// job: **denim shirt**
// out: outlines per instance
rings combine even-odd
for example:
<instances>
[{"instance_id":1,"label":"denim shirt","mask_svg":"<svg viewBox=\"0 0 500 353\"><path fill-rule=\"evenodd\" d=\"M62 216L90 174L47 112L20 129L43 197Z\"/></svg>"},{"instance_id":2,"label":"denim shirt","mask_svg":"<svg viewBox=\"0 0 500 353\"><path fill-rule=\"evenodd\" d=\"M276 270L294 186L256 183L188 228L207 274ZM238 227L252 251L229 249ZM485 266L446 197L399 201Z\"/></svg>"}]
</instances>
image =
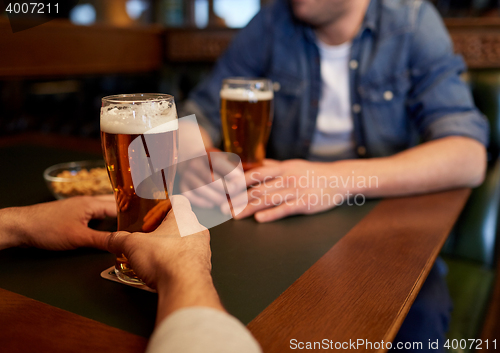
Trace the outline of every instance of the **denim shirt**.
<instances>
[{"instance_id":1,"label":"denim shirt","mask_svg":"<svg viewBox=\"0 0 500 353\"><path fill-rule=\"evenodd\" d=\"M475 106L468 87L459 77L466 67L461 57L454 55L451 41L440 17L433 5L426 1L414 0L371 0L360 30L353 40L349 65L350 93L356 150L359 157L381 157L391 155L414 146L418 143L450 136L465 136L487 145L489 133L488 122ZM277 159L308 158L310 145L314 135L321 91L320 58L313 29L294 18L287 0L278 0L261 10L247 26L239 32L224 55L220 58L210 76L195 89L190 96L186 108L195 114L216 143L220 140L220 105L219 92L223 78L234 76L265 77L271 78L280 89L275 92L274 117L267 153L267 157Z\"/></svg>"}]
</instances>

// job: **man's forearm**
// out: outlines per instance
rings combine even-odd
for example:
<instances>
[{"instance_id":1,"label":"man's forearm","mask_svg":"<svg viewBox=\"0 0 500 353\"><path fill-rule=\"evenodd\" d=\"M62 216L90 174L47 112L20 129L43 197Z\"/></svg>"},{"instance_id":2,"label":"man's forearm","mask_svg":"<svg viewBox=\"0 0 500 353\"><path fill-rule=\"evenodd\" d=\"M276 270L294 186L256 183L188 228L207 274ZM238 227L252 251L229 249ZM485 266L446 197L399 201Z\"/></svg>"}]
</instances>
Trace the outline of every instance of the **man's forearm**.
<instances>
[{"instance_id":1,"label":"man's forearm","mask_svg":"<svg viewBox=\"0 0 500 353\"><path fill-rule=\"evenodd\" d=\"M354 193L361 193L368 197L401 196L442 190L460 187L475 187L482 183L486 167L486 151L483 145L472 139L464 137L449 137L428 142L389 157L363 160L353 160L337 162L332 165L343 170L342 175L351 175L358 181L363 179L367 181L365 184L356 182L354 190L349 190Z\"/></svg>"},{"instance_id":2,"label":"man's forearm","mask_svg":"<svg viewBox=\"0 0 500 353\"><path fill-rule=\"evenodd\" d=\"M22 223L19 218L19 214L16 210L16 208L6 208L0 210L0 250L21 245L20 237L22 233L22 228L21 230Z\"/></svg>"},{"instance_id":3,"label":"man's forearm","mask_svg":"<svg viewBox=\"0 0 500 353\"><path fill-rule=\"evenodd\" d=\"M196 306L213 308L218 310L225 311L221 303L212 281L211 274L207 271L207 273L192 273L181 278L169 279L163 282L158 283L158 308L156 321L157 325L170 314L176 310L183 308Z\"/></svg>"}]
</instances>

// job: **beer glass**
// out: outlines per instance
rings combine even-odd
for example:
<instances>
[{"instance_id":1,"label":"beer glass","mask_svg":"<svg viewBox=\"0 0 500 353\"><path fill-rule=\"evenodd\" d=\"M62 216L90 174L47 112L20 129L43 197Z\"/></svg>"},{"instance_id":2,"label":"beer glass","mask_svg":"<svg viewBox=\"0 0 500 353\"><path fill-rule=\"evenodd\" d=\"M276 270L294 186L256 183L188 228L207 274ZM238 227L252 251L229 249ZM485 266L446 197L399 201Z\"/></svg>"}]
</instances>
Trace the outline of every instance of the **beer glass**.
<instances>
[{"instance_id":1,"label":"beer glass","mask_svg":"<svg viewBox=\"0 0 500 353\"><path fill-rule=\"evenodd\" d=\"M177 133L177 114L173 96L162 94L125 94L106 97L102 99L102 104L100 121L102 150L117 204L118 230L132 232L151 232L160 224L170 208L169 193L172 189L175 176L178 140ZM115 273L120 280L134 284L144 284L134 272L125 256L118 254L115 265Z\"/></svg>"},{"instance_id":2,"label":"beer glass","mask_svg":"<svg viewBox=\"0 0 500 353\"><path fill-rule=\"evenodd\" d=\"M223 81L220 93L221 103L221 118L225 151L235 153L241 158L243 168L245 171L262 165L265 155L266 147L269 135L273 117L273 89L271 80L260 78L228 78Z\"/></svg>"}]
</instances>

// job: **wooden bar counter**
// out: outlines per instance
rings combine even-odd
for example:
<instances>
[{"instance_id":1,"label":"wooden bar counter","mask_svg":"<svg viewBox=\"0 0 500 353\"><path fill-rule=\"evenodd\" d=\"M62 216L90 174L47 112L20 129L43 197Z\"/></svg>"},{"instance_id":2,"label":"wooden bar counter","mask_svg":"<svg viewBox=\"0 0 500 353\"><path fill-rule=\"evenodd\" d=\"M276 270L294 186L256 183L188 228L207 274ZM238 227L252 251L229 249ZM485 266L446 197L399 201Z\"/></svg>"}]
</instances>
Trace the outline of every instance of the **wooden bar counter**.
<instances>
[{"instance_id":1,"label":"wooden bar counter","mask_svg":"<svg viewBox=\"0 0 500 353\"><path fill-rule=\"evenodd\" d=\"M318 215L293 217L267 224L258 224L252 219L229 221L211 229L214 283L227 310L248 326L266 352L286 352L291 350L290 340L308 342L326 339L337 342L361 339L373 342L391 341L401 325L469 195L469 190L463 189L419 196L369 201L363 206L344 206ZM0 339L3 348L10 352L49 351L54 352L105 352L119 350L123 352L143 352L153 328L156 308L156 295L100 278L99 273L113 264L114 256L98 250L84 249L67 252L53 252L34 249L8 249L0 252ZM42 179L42 170L55 163L100 157L97 151L98 142L86 152L70 149L70 140L59 146L31 138L14 140L0 145L0 156L5 168L0 180L1 207L15 206L51 200L51 196Z\"/></svg>"}]
</instances>

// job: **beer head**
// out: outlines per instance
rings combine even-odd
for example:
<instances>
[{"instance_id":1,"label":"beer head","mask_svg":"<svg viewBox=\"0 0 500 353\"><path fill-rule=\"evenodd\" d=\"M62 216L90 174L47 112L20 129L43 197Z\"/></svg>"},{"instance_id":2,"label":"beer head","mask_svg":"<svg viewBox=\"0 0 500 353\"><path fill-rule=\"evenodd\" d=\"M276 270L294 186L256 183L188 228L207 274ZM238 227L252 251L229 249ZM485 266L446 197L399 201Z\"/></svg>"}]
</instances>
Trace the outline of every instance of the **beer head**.
<instances>
[{"instance_id":1,"label":"beer head","mask_svg":"<svg viewBox=\"0 0 500 353\"><path fill-rule=\"evenodd\" d=\"M224 99L234 101L245 101L254 102L266 100L273 100L273 91L266 91L252 90L245 88L233 88L225 87L220 91L220 95L221 99Z\"/></svg>"},{"instance_id":2,"label":"beer head","mask_svg":"<svg viewBox=\"0 0 500 353\"><path fill-rule=\"evenodd\" d=\"M230 78L223 80L222 88L220 94L221 99L224 99L234 101L243 101L254 102L266 100L272 100L274 95L272 87L272 83L270 80L257 78L258 79L246 78Z\"/></svg>"},{"instance_id":3,"label":"beer head","mask_svg":"<svg viewBox=\"0 0 500 353\"><path fill-rule=\"evenodd\" d=\"M159 133L177 130L177 116L175 104L173 97L168 95L151 94L131 95L120 95L107 97L103 98L103 105L101 109L101 116L100 121L101 131L116 134L144 134Z\"/></svg>"}]
</instances>

